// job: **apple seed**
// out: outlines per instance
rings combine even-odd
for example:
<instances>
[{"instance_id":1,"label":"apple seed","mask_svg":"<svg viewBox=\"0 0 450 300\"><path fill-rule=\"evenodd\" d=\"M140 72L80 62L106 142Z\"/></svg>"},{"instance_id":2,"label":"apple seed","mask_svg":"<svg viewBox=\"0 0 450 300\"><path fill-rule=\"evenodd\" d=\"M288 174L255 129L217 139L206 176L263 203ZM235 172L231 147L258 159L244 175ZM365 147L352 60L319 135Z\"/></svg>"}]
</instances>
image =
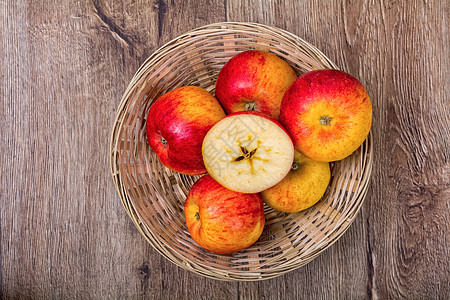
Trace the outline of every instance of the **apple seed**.
<instances>
[{"instance_id":1,"label":"apple seed","mask_svg":"<svg viewBox=\"0 0 450 300\"><path fill-rule=\"evenodd\" d=\"M242 160L246 157L244 156L240 156L238 157L233 161L237 162Z\"/></svg>"}]
</instances>

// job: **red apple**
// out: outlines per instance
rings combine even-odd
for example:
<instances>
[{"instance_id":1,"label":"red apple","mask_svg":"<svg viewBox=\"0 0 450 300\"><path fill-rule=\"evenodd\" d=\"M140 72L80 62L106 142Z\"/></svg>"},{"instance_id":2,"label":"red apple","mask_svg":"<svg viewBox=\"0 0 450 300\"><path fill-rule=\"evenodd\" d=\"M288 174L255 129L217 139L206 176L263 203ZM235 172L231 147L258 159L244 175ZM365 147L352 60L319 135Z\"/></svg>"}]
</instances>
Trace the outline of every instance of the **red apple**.
<instances>
[{"instance_id":1,"label":"red apple","mask_svg":"<svg viewBox=\"0 0 450 300\"><path fill-rule=\"evenodd\" d=\"M331 177L330 167L328 162L320 162L314 161L304 156L296 151L293 165L290 171L283 180L276 185L268 189L261 192L261 196L266 204L274 209L282 212L293 213L309 208L318 202L322 197L326 191Z\"/></svg>"},{"instance_id":2,"label":"red apple","mask_svg":"<svg viewBox=\"0 0 450 300\"><path fill-rule=\"evenodd\" d=\"M217 182L209 175L205 175L195 182L190 190L184 205L185 211L185 216L188 229L192 237L200 246L209 251L219 254L230 254L247 248L256 242L262 234L265 222L264 213L264 206L260 194L246 194L232 191L224 187Z\"/></svg>"},{"instance_id":3,"label":"red apple","mask_svg":"<svg viewBox=\"0 0 450 300\"><path fill-rule=\"evenodd\" d=\"M212 177L227 188L238 192L249 193L255 193L260 192L276 184L284 178L291 168L294 157L294 147L290 137L279 122L261 113L248 111L232 113L214 125L207 134L203 142L203 157L207 171Z\"/></svg>"},{"instance_id":4,"label":"red apple","mask_svg":"<svg viewBox=\"0 0 450 300\"><path fill-rule=\"evenodd\" d=\"M225 113L217 100L207 91L198 87L192 86L184 86L171 91L158 98L152 105L149 111L146 124L146 133L149 144L160 160L166 167L180 173L188 175L196 175L206 173L202 155L202 143L206 134L213 125L221 119L225 117Z\"/></svg>"},{"instance_id":5,"label":"red apple","mask_svg":"<svg viewBox=\"0 0 450 300\"><path fill-rule=\"evenodd\" d=\"M342 71L336 70L317 70L302 74L285 93L281 106L280 121L292 137L296 150L314 160L328 162L340 160L350 155L364 142L371 128L372 116L372 104L366 89L356 78Z\"/></svg>"},{"instance_id":6,"label":"red apple","mask_svg":"<svg viewBox=\"0 0 450 300\"><path fill-rule=\"evenodd\" d=\"M278 120L280 112L280 106L284 93L297 77L291 66L275 54L261 51L251 50L240 53L228 61L221 70L217 78L215 95L228 114L233 112L242 111L258 111Z\"/></svg>"}]
</instances>

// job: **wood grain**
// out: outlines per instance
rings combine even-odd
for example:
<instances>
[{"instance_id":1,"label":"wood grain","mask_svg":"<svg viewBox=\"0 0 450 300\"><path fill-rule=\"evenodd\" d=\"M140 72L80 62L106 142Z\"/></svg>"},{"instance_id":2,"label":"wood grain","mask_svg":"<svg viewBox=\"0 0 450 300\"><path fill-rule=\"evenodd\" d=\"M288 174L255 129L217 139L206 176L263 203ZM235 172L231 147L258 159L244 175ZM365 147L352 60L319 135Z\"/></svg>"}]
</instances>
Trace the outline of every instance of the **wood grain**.
<instances>
[{"instance_id":1,"label":"wood grain","mask_svg":"<svg viewBox=\"0 0 450 300\"><path fill-rule=\"evenodd\" d=\"M208 299L371 299L450 299L449 248L450 150L448 18L449 6L447 1L249 1L101 1L91 2L43 1L39 2L17 1L0 2L0 121L0 165L2 169L0 180L0 284L1 298L78 298L85 299L124 298L177 299L193 298ZM110 177L108 157L110 132L121 96L133 74L144 60L159 47L178 35L199 26L227 20L259 22L285 29L314 44L344 70L354 75L366 86L374 106L373 134L376 155L371 186L362 210L346 234L316 259L304 267L277 278L260 282L233 283L210 280L180 269L167 261L145 242L125 213Z\"/></svg>"}]
</instances>

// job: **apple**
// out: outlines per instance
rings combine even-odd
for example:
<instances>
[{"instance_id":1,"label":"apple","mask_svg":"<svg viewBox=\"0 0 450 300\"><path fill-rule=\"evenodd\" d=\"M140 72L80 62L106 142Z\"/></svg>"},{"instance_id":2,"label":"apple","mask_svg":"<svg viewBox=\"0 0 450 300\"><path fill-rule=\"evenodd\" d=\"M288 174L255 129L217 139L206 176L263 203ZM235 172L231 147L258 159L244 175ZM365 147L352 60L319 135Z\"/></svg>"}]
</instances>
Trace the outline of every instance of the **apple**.
<instances>
[{"instance_id":1,"label":"apple","mask_svg":"<svg viewBox=\"0 0 450 300\"><path fill-rule=\"evenodd\" d=\"M222 185L231 190L244 193L258 193L280 182L289 171L292 165L294 157L294 147L290 137L279 122L261 113L249 111L233 113L216 123L208 132L203 142L202 150L205 166L209 174Z\"/></svg>"},{"instance_id":2,"label":"apple","mask_svg":"<svg viewBox=\"0 0 450 300\"><path fill-rule=\"evenodd\" d=\"M262 199L267 205L278 211L289 213L294 213L309 208L318 202L322 197L326 191L331 177L330 167L328 162L318 162L310 159L295 150L294 162L290 171L282 181L270 188L261 192Z\"/></svg>"},{"instance_id":3,"label":"apple","mask_svg":"<svg viewBox=\"0 0 450 300\"><path fill-rule=\"evenodd\" d=\"M186 223L191 236L200 246L209 251L219 254L230 254L247 248L256 242L262 234L265 222L264 211L264 205L260 194L246 194L232 191L222 186L209 175L205 175L196 181L190 190L184 204Z\"/></svg>"},{"instance_id":4,"label":"apple","mask_svg":"<svg viewBox=\"0 0 450 300\"><path fill-rule=\"evenodd\" d=\"M295 72L289 64L276 55L268 52L253 50L249 50L238 54L230 59L223 67L219 73L216 84L215 95L228 114L233 112L242 111L258 111L278 120L280 112L280 106L284 93L297 77Z\"/></svg>"},{"instance_id":5,"label":"apple","mask_svg":"<svg viewBox=\"0 0 450 300\"><path fill-rule=\"evenodd\" d=\"M314 160L328 162L340 160L350 155L364 142L371 128L372 116L372 104L366 89L356 78L340 70L317 70L302 74L290 87L285 93L280 110L280 121L291 136L297 151Z\"/></svg>"},{"instance_id":6,"label":"apple","mask_svg":"<svg viewBox=\"0 0 450 300\"><path fill-rule=\"evenodd\" d=\"M146 123L146 133L149 144L160 160L162 164L170 169L183 174L190 175L196 175L206 173L206 169L203 162L202 153L202 143L206 134L213 125L221 119L225 117L225 113L221 106L212 94L201 88L193 86L183 86L167 93L157 99L150 108Z\"/></svg>"}]
</instances>

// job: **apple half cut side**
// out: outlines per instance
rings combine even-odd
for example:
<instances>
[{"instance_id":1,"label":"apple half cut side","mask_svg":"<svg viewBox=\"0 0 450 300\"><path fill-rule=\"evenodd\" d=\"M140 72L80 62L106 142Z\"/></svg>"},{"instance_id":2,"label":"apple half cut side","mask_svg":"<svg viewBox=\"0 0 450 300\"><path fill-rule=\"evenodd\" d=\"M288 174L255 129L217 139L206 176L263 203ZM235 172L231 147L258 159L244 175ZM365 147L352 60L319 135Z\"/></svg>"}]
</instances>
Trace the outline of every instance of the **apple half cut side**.
<instances>
[{"instance_id":1,"label":"apple half cut side","mask_svg":"<svg viewBox=\"0 0 450 300\"><path fill-rule=\"evenodd\" d=\"M273 186L282 180L287 174L292 166L294 158L294 147L290 137L280 123L269 117L257 112L246 111L233 113L216 123L207 133L202 144L202 154L206 169L213 178L225 187L236 192L249 193L257 193Z\"/></svg>"}]
</instances>

